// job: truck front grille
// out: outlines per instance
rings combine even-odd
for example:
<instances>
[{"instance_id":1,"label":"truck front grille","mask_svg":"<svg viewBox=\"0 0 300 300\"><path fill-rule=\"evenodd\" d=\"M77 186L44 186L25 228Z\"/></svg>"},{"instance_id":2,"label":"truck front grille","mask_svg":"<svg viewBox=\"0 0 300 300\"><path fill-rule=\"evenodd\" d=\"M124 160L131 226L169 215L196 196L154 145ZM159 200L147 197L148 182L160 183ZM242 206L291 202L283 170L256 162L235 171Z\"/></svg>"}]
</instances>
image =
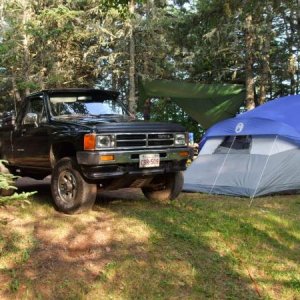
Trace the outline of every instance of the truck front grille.
<instances>
[{"instance_id":1,"label":"truck front grille","mask_svg":"<svg viewBox=\"0 0 300 300\"><path fill-rule=\"evenodd\" d=\"M116 146L122 148L136 148L157 147L174 146L174 135L171 133L143 133L133 134L127 133L129 134L117 134L116 137Z\"/></svg>"}]
</instances>

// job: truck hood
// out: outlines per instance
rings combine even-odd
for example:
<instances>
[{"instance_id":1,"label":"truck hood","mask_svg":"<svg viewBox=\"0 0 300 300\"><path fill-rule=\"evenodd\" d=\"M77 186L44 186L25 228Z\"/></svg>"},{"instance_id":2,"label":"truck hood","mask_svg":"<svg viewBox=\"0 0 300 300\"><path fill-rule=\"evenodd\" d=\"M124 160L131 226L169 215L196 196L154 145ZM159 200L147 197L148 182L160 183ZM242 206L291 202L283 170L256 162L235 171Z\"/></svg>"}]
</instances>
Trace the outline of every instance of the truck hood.
<instances>
[{"instance_id":1,"label":"truck hood","mask_svg":"<svg viewBox=\"0 0 300 300\"><path fill-rule=\"evenodd\" d=\"M53 120L54 123L68 127L77 129L81 128L86 131L89 130L94 132L99 133L138 132L184 132L185 128L178 124L173 123L157 122L133 121L118 122L114 119L110 119L80 118L74 119L57 119Z\"/></svg>"}]
</instances>

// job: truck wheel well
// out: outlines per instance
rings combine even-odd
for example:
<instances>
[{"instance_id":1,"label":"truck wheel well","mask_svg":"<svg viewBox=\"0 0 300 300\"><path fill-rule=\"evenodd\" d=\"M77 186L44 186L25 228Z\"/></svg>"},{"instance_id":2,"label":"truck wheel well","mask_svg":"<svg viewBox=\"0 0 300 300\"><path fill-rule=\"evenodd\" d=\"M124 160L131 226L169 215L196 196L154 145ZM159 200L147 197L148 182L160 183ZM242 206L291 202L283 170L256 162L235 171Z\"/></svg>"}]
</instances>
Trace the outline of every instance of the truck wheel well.
<instances>
[{"instance_id":1,"label":"truck wheel well","mask_svg":"<svg viewBox=\"0 0 300 300\"><path fill-rule=\"evenodd\" d=\"M53 168L57 161L64 157L75 157L76 155L76 150L73 144L71 143L66 142L62 143L54 144L51 146L50 155L51 166L52 166Z\"/></svg>"}]
</instances>

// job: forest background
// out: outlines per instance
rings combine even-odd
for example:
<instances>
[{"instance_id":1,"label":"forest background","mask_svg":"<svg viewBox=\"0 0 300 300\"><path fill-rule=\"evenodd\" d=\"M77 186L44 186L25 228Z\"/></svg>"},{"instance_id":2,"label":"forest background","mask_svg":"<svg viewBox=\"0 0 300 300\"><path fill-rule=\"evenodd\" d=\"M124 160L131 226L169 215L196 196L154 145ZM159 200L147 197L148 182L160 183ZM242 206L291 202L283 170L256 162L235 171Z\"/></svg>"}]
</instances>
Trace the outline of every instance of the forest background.
<instances>
[{"instance_id":1,"label":"forest background","mask_svg":"<svg viewBox=\"0 0 300 300\"><path fill-rule=\"evenodd\" d=\"M280 96L299 93L300 83L299 73L300 23L300 0L180 0L176 1L158 0L131 1L110 0L0 0L0 111L17 109L25 95L35 91L47 88L76 87L94 87L111 89L120 91L122 100L127 104L131 112L135 113L142 118L145 104L139 101L138 87L142 78L153 79L180 80L201 83L233 83L244 84L246 89L245 107L249 109ZM198 138L201 126L169 99L151 99L151 120L170 121L181 123Z\"/></svg>"}]
</instances>

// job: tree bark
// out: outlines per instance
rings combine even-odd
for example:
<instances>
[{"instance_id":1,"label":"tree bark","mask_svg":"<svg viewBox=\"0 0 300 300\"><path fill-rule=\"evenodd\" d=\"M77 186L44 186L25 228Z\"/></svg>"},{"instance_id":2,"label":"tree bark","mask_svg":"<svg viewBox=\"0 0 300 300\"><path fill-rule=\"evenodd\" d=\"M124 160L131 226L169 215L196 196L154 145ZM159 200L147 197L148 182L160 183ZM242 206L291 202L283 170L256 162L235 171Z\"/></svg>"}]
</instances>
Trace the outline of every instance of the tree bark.
<instances>
[{"instance_id":1,"label":"tree bark","mask_svg":"<svg viewBox=\"0 0 300 300\"><path fill-rule=\"evenodd\" d=\"M12 79L12 83L14 98L15 98L17 102L21 102L22 99L19 91L17 87L16 80L15 76L13 74L11 78Z\"/></svg>"},{"instance_id":2,"label":"tree bark","mask_svg":"<svg viewBox=\"0 0 300 300\"><path fill-rule=\"evenodd\" d=\"M260 83L260 92L258 102L259 105L265 103L266 99L266 87L268 86L268 82L270 77L270 69L269 65L270 55L270 42L268 37L265 37L265 39L263 43L262 56L262 73Z\"/></svg>"},{"instance_id":3,"label":"tree bark","mask_svg":"<svg viewBox=\"0 0 300 300\"><path fill-rule=\"evenodd\" d=\"M297 17L298 17L297 12L292 10L291 13L292 16L289 20L290 26L289 53L290 51L289 65L288 69L290 76L290 82L291 80L290 87L290 92L292 95L295 94L296 88L296 81L295 77L296 73L296 56L294 52L293 48L296 43L296 36L295 38L296 32L296 27L294 22L296 21Z\"/></svg>"},{"instance_id":4,"label":"tree bark","mask_svg":"<svg viewBox=\"0 0 300 300\"><path fill-rule=\"evenodd\" d=\"M129 97L128 101L129 111L134 114L136 111L136 107L135 86L135 50L134 29L134 22L135 4L135 0L130 0L129 3L129 9L131 16L130 32L129 34L130 38L129 45L130 60L129 73Z\"/></svg>"},{"instance_id":5,"label":"tree bark","mask_svg":"<svg viewBox=\"0 0 300 300\"><path fill-rule=\"evenodd\" d=\"M245 37L246 53L245 72L246 80L245 78L246 90L246 106L247 110L251 110L251 109L255 108L254 95L254 86L253 65L253 42L254 38L253 34L252 15L247 15L245 19Z\"/></svg>"},{"instance_id":6,"label":"tree bark","mask_svg":"<svg viewBox=\"0 0 300 300\"><path fill-rule=\"evenodd\" d=\"M3 15L4 7L4 2L2 1L0 1L0 29L2 32L5 22L5 20Z\"/></svg>"},{"instance_id":7,"label":"tree bark","mask_svg":"<svg viewBox=\"0 0 300 300\"><path fill-rule=\"evenodd\" d=\"M296 58L296 54L294 54L294 48L296 44L299 45L299 39L297 43L296 42L297 37L295 37L296 29L298 28L299 22L298 24L299 9L295 10L291 9L290 15L288 15L283 12L282 14L283 22L284 20L286 39L287 45L287 49L289 53L289 56L287 68L286 72L289 74L290 80L290 89L289 93L291 94L295 94L296 90L296 77L295 79L297 63ZM282 92L280 93L284 94L284 90L282 86ZM297 21L297 26L295 22L295 21ZM298 4L299 6L299 2L298 0Z\"/></svg>"},{"instance_id":8,"label":"tree bark","mask_svg":"<svg viewBox=\"0 0 300 300\"><path fill-rule=\"evenodd\" d=\"M145 121L149 121L150 120L151 112L151 99L147 98L144 103L144 119Z\"/></svg>"},{"instance_id":9,"label":"tree bark","mask_svg":"<svg viewBox=\"0 0 300 300\"><path fill-rule=\"evenodd\" d=\"M14 103L14 107L16 114L18 109L19 103L20 103L22 99L19 91L17 87L16 80L15 76L13 74L11 77L12 85L13 99Z\"/></svg>"},{"instance_id":10,"label":"tree bark","mask_svg":"<svg viewBox=\"0 0 300 300\"><path fill-rule=\"evenodd\" d=\"M297 3L297 19L298 31L298 35L300 35L300 0L298 0Z\"/></svg>"},{"instance_id":11,"label":"tree bark","mask_svg":"<svg viewBox=\"0 0 300 300\"><path fill-rule=\"evenodd\" d=\"M297 34L298 32L297 41L298 49L297 62L297 66L296 87L296 94L299 94L299 86L300 82L299 78L300 66L300 60L299 56L300 46L300 0L298 0L297 3Z\"/></svg>"},{"instance_id":12,"label":"tree bark","mask_svg":"<svg viewBox=\"0 0 300 300\"><path fill-rule=\"evenodd\" d=\"M29 41L29 37L24 30L23 36L23 40L24 60L24 79L25 81L29 81L30 75L30 67L31 63L30 58ZM31 15L30 9L31 8L27 7L27 0L24 0L22 4L23 4L23 10L24 8L23 15L23 27L25 28L27 24L27 23L30 19L30 13ZM25 89L25 94L26 96L30 94L30 89L27 85Z\"/></svg>"},{"instance_id":13,"label":"tree bark","mask_svg":"<svg viewBox=\"0 0 300 300\"><path fill-rule=\"evenodd\" d=\"M290 68L289 72L290 76L290 91L291 95L294 95L296 92L296 82L295 75L296 71L295 66L295 60L293 56L290 60Z\"/></svg>"}]
</instances>

